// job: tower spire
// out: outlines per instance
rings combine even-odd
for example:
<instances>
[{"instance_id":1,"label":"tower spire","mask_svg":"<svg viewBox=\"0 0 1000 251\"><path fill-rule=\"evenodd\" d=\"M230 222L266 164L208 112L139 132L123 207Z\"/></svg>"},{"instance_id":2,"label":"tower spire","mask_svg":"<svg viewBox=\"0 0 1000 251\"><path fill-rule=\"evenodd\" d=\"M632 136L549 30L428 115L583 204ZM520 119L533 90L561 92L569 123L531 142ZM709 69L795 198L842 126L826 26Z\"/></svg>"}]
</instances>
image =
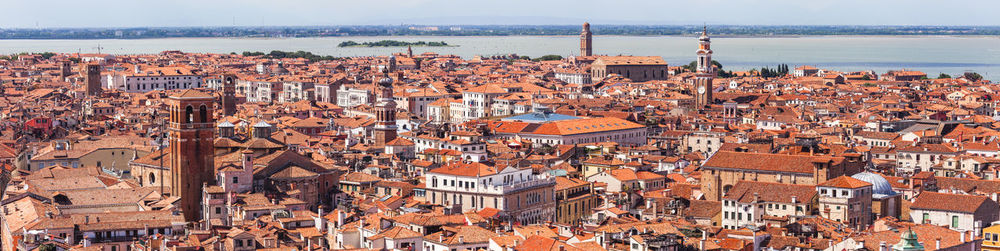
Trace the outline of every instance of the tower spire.
<instances>
[{"instance_id":1,"label":"tower spire","mask_svg":"<svg viewBox=\"0 0 1000 251\"><path fill-rule=\"evenodd\" d=\"M712 82L714 78L714 69L712 63L712 58L711 41L707 34L707 24L703 28L703 32L699 38L697 54L697 65L695 78L691 79L692 88L693 88L692 92L695 96L694 104L696 109L699 110L703 109L708 106L713 102L713 90Z\"/></svg>"}]
</instances>

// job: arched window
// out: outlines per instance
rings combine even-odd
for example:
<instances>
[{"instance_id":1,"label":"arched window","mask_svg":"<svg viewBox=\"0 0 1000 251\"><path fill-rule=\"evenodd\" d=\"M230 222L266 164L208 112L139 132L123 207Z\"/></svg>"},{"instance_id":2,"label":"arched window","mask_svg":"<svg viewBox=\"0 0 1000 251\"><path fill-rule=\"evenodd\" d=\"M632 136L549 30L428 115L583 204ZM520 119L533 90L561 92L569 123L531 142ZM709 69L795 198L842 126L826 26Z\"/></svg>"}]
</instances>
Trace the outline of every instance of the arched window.
<instances>
[{"instance_id":1,"label":"arched window","mask_svg":"<svg viewBox=\"0 0 1000 251\"><path fill-rule=\"evenodd\" d=\"M186 109L184 117L183 122L187 123L191 123L194 121L193 118L193 107L191 106L187 106Z\"/></svg>"},{"instance_id":2,"label":"arched window","mask_svg":"<svg viewBox=\"0 0 1000 251\"><path fill-rule=\"evenodd\" d=\"M203 123L208 123L209 120L208 117L209 116L207 107L204 105L203 104L200 108L200 122Z\"/></svg>"},{"instance_id":3,"label":"arched window","mask_svg":"<svg viewBox=\"0 0 1000 251\"><path fill-rule=\"evenodd\" d=\"M150 184L154 184L156 180L155 174L154 173L150 173L148 179L148 183Z\"/></svg>"}]
</instances>

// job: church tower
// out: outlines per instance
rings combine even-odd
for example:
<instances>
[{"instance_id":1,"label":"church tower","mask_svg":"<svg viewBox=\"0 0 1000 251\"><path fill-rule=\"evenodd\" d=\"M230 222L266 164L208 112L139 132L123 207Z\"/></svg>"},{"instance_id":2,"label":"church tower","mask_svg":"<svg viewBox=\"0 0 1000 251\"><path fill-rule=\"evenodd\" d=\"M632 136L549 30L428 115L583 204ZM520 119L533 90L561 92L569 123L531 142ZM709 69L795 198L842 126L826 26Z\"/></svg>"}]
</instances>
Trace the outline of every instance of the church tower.
<instances>
[{"instance_id":1,"label":"church tower","mask_svg":"<svg viewBox=\"0 0 1000 251\"><path fill-rule=\"evenodd\" d=\"M376 118L376 122L374 126L374 136L375 140L374 144L376 148L382 148L389 142L393 140L397 137L396 117L396 104L393 98L393 81L386 72L378 82L377 88L382 91L374 108Z\"/></svg>"},{"instance_id":2,"label":"church tower","mask_svg":"<svg viewBox=\"0 0 1000 251\"><path fill-rule=\"evenodd\" d=\"M237 76L230 74L224 74L221 76L222 84L222 100L223 116L231 116L235 114L236 110L235 87Z\"/></svg>"},{"instance_id":3,"label":"church tower","mask_svg":"<svg viewBox=\"0 0 1000 251\"><path fill-rule=\"evenodd\" d=\"M589 22L584 22L582 30L580 37L581 41L580 48L580 56L592 56L592 34L590 30L590 26Z\"/></svg>"},{"instance_id":4,"label":"church tower","mask_svg":"<svg viewBox=\"0 0 1000 251\"><path fill-rule=\"evenodd\" d=\"M186 221L199 221L203 184L214 185L214 148L213 144L215 136L213 110L215 98L211 95L196 90L190 89L179 93L172 94L167 101L170 117L170 121L168 125L169 139L169 151L171 158L171 196L180 196L181 208Z\"/></svg>"},{"instance_id":5,"label":"church tower","mask_svg":"<svg viewBox=\"0 0 1000 251\"><path fill-rule=\"evenodd\" d=\"M707 33L707 27L705 27L699 39L699 48L696 52L697 56L697 61L695 77L692 80L692 92L694 95L694 108L698 111L712 104L713 99L712 95L713 89L712 83L715 76L714 68L712 64L712 51L710 48L710 39Z\"/></svg>"},{"instance_id":6,"label":"church tower","mask_svg":"<svg viewBox=\"0 0 1000 251\"><path fill-rule=\"evenodd\" d=\"M98 96L102 93L101 80L101 65L97 64L84 64L84 68L83 70L85 79L86 91L86 96Z\"/></svg>"}]
</instances>

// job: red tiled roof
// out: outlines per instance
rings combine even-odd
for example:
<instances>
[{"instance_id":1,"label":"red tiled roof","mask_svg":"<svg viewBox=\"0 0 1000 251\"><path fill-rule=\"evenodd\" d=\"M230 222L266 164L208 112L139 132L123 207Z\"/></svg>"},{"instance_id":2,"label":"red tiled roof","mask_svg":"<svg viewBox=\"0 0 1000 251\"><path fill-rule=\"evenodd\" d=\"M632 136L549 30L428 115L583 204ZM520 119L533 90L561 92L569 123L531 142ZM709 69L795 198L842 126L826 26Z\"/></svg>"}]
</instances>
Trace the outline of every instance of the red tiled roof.
<instances>
[{"instance_id":1,"label":"red tiled roof","mask_svg":"<svg viewBox=\"0 0 1000 251\"><path fill-rule=\"evenodd\" d=\"M871 186L873 184L848 176L844 175L827 181L819 184L816 186L828 187L847 188L852 189L859 188L867 186Z\"/></svg>"},{"instance_id":2,"label":"red tiled roof","mask_svg":"<svg viewBox=\"0 0 1000 251\"><path fill-rule=\"evenodd\" d=\"M913 209L917 209L969 213L975 213L984 203L988 203L989 198L985 196L966 195L931 192L925 192L920 193L910 208Z\"/></svg>"},{"instance_id":3,"label":"red tiled roof","mask_svg":"<svg viewBox=\"0 0 1000 251\"><path fill-rule=\"evenodd\" d=\"M434 173L451 175L472 177L481 176L486 176L496 174L499 170L492 166L477 162L465 163L457 162L430 170L429 172Z\"/></svg>"},{"instance_id":4,"label":"red tiled roof","mask_svg":"<svg viewBox=\"0 0 1000 251\"><path fill-rule=\"evenodd\" d=\"M824 162L831 161L835 164L843 160L843 157L814 156L777 154L757 153L723 151L719 151L706 161L703 167L716 168L738 169L804 173L813 173L815 169L814 162Z\"/></svg>"}]
</instances>

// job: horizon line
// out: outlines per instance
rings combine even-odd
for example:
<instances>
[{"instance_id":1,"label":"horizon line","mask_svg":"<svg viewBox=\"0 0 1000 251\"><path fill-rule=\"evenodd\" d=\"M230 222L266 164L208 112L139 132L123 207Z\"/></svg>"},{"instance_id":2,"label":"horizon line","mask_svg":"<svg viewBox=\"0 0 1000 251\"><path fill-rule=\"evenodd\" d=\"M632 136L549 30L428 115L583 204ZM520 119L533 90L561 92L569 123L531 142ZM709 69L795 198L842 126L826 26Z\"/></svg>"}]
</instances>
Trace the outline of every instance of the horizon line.
<instances>
[{"instance_id":1,"label":"horizon line","mask_svg":"<svg viewBox=\"0 0 1000 251\"><path fill-rule=\"evenodd\" d=\"M503 27L508 26L512 27L517 26L525 27L538 26L579 26L575 24L416 24L418 23L408 24L352 24L330 25L212 25L190 26L137 26L75 27L62 26L44 27L4 27L0 26L0 30L34 30L57 29L134 29L175 28L312 28L335 27L379 27L436 26L471 27ZM1000 28L1000 25L880 25L858 24L812 24L808 25L790 24L785 25L757 24L715 24L709 26L722 27L874 27L933 27L956 28ZM610 26L633 26L640 27L644 26L661 27L700 27L705 24L595 24L591 23L591 27Z\"/></svg>"}]
</instances>

